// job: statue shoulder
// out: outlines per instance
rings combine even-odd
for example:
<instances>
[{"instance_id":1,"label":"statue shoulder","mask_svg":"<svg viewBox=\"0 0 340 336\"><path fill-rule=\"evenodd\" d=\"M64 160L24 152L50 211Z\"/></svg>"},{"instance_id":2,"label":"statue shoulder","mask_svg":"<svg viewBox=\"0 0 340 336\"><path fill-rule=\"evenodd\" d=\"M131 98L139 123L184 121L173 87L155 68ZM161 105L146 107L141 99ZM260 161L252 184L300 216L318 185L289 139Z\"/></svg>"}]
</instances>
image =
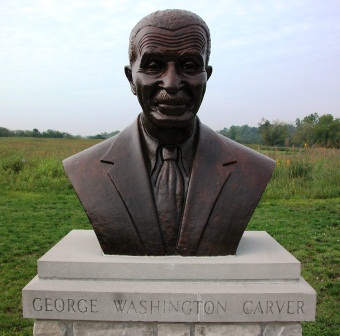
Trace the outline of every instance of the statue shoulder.
<instances>
[{"instance_id":1,"label":"statue shoulder","mask_svg":"<svg viewBox=\"0 0 340 336\"><path fill-rule=\"evenodd\" d=\"M78 171L82 169L82 168L87 169L99 162L102 156L112 147L119 137L119 133L113 137L103 141L80 152L70 157L66 158L63 162L64 167L68 175L74 170Z\"/></svg>"},{"instance_id":2,"label":"statue shoulder","mask_svg":"<svg viewBox=\"0 0 340 336\"><path fill-rule=\"evenodd\" d=\"M267 175L269 179L272 174L275 167L275 160L274 160L267 156L246 146L236 142L219 134L218 135L234 154L237 161L240 165L242 171L247 172L247 173L251 171L255 173L257 172L261 175Z\"/></svg>"},{"instance_id":3,"label":"statue shoulder","mask_svg":"<svg viewBox=\"0 0 340 336\"><path fill-rule=\"evenodd\" d=\"M269 179L275 167L275 161L267 156L264 155L248 147L238 143L212 130L208 127L206 125L200 124L200 130L201 136L203 141L211 141L219 143L221 145L219 148L226 146L229 150L234 156L237 163L238 169L240 173L246 175L251 174L260 175L265 178Z\"/></svg>"},{"instance_id":4,"label":"statue shoulder","mask_svg":"<svg viewBox=\"0 0 340 336\"><path fill-rule=\"evenodd\" d=\"M137 132L137 123L135 122L120 132L120 133L91 147L68 158L63 161L64 168L67 175L78 195L85 190L92 190L100 188L101 182L106 181L107 173L108 169L114 164L114 160L117 154L121 154L125 149L127 144L131 143L131 139Z\"/></svg>"}]
</instances>

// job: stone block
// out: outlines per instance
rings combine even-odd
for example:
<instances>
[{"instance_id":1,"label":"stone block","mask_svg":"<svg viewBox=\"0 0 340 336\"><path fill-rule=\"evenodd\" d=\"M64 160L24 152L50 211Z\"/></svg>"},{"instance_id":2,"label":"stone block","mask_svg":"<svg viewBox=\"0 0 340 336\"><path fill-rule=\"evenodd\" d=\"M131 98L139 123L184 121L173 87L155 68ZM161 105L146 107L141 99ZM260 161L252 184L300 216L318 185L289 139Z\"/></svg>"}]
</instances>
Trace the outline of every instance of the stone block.
<instances>
[{"instance_id":1,"label":"stone block","mask_svg":"<svg viewBox=\"0 0 340 336\"><path fill-rule=\"evenodd\" d=\"M240 242L236 256L196 257L167 256L163 257L103 255L97 239L92 230L73 230L48 252L38 260L38 274L40 278L67 279L131 280L169 280L173 281L192 280L299 280L301 265L299 261L271 237L268 233L263 231L245 232Z\"/></svg>"},{"instance_id":2,"label":"stone block","mask_svg":"<svg viewBox=\"0 0 340 336\"><path fill-rule=\"evenodd\" d=\"M252 323L243 323L233 324L235 323L221 324L218 323L214 324L195 324L195 336L261 336L261 328L260 324Z\"/></svg>"},{"instance_id":3,"label":"stone block","mask_svg":"<svg viewBox=\"0 0 340 336\"><path fill-rule=\"evenodd\" d=\"M158 324L158 336L190 336L190 324L178 323L162 323Z\"/></svg>"},{"instance_id":4,"label":"stone block","mask_svg":"<svg viewBox=\"0 0 340 336\"><path fill-rule=\"evenodd\" d=\"M121 323L132 322L133 327L140 323L153 323L157 322L174 324L191 323L204 324L215 323L219 324L230 323L229 330L234 323L248 323L247 327L260 323L264 326L271 323L310 321L315 320L316 292L300 277L300 263L279 244L265 232L245 232L236 256L198 257L104 256L101 251L93 231L75 230L69 234L39 260L38 275L23 290L23 317L41 320L96 321ZM276 332L273 326L267 326L267 333ZM66 329L71 332L69 324Z\"/></svg>"},{"instance_id":5,"label":"stone block","mask_svg":"<svg viewBox=\"0 0 340 336\"><path fill-rule=\"evenodd\" d=\"M75 322L73 325L73 336L94 336L92 335L100 336L152 336L154 335L152 323L136 323L132 322L128 323L102 322Z\"/></svg>"},{"instance_id":6,"label":"stone block","mask_svg":"<svg viewBox=\"0 0 340 336\"><path fill-rule=\"evenodd\" d=\"M34 324L33 332L33 336L67 336L67 328L66 326L63 322L59 321L41 321L37 320Z\"/></svg>"},{"instance_id":7,"label":"stone block","mask_svg":"<svg viewBox=\"0 0 340 336\"><path fill-rule=\"evenodd\" d=\"M266 325L263 331L263 336L302 336L302 328L300 323L271 323Z\"/></svg>"},{"instance_id":8,"label":"stone block","mask_svg":"<svg viewBox=\"0 0 340 336\"><path fill-rule=\"evenodd\" d=\"M23 297L24 317L39 319L105 321L128 322L126 321L176 323L191 322L212 323L242 322L246 323L307 321L314 320L316 300L315 291L302 279L292 282L217 282L172 282L114 281L48 280L43 280L36 277L23 291Z\"/></svg>"}]
</instances>

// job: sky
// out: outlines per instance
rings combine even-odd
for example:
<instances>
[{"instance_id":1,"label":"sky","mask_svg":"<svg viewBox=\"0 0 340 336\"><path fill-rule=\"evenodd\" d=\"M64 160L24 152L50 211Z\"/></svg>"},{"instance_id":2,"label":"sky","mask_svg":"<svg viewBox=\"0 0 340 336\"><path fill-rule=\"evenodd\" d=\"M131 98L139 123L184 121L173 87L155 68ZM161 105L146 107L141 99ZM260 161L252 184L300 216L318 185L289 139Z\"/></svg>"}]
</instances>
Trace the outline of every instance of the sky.
<instances>
[{"instance_id":1,"label":"sky","mask_svg":"<svg viewBox=\"0 0 340 336\"><path fill-rule=\"evenodd\" d=\"M124 129L133 121L141 110L136 97L132 95L123 67L128 64L128 40L131 29L144 16L159 9L176 8L190 10L201 16L207 23L211 31L212 47L210 62L214 71L208 82L206 94L198 114L202 122L216 131L232 125L244 125L257 126L261 119L278 120L294 124L295 120L315 112L340 117L340 0L213 0L170 1L156 0L0 0L0 126L13 130L51 129L84 136Z\"/></svg>"}]
</instances>

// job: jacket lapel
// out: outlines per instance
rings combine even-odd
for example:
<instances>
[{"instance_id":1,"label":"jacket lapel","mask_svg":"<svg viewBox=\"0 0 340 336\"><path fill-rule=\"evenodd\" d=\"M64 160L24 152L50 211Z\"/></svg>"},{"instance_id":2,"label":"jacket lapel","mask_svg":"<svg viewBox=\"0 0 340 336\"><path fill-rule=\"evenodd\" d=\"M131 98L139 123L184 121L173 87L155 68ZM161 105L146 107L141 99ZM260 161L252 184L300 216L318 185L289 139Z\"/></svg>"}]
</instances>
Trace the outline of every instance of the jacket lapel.
<instances>
[{"instance_id":1,"label":"jacket lapel","mask_svg":"<svg viewBox=\"0 0 340 336\"><path fill-rule=\"evenodd\" d=\"M142 145L140 139L138 125L138 119L133 124L121 132L114 143L105 155L101 158L101 162L109 165L108 174L111 180L118 191L125 205L127 211L133 223L141 241L148 255L160 255L164 254L153 194L151 187L149 173L143 155Z\"/></svg>"},{"instance_id":2,"label":"jacket lapel","mask_svg":"<svg viewBox=\"0 0 340 336\"><path fill-rule=\"evenodd\" d=\"M217 200L228 178L236 163L236 158L224 142L209 128L200 123L199 130L198 141L193 163L188 189L177 248L184 255L194 255L214 207Z\"/></svg>"}]
</instances>

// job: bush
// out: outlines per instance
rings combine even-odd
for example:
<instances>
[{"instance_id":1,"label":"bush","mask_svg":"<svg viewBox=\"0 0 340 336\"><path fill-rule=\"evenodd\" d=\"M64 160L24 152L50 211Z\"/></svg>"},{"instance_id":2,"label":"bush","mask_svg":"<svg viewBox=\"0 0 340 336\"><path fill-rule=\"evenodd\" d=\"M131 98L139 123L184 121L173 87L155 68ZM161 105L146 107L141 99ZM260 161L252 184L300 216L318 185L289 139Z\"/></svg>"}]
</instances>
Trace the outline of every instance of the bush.
<instances>
[{"instance_id":1,"label":"bush","mask_svg":"<svg viewBox=\"0 0 340 336\"><path fill-rule=\"evenodd\" d=\"M289 166L288 164L288 176L291 178L305 177L309 177L310 174L312 170L312 166L310 163L302 161L296 160L297 161L293 161Z\"/></svg>"},{"instance_id":2,"label":"bush","mask_svg":"<svg viewBox=\"0 0 340 336\"><path fill-rule=\"evenodd\" d=\"M23 158L16 156L11 156L13 157L8 157L3 160L2 162L2 166L3 170L10 174L14 173L17 174L23 169L25 164L25 160Z\"/></svg>"}]
</instances>

